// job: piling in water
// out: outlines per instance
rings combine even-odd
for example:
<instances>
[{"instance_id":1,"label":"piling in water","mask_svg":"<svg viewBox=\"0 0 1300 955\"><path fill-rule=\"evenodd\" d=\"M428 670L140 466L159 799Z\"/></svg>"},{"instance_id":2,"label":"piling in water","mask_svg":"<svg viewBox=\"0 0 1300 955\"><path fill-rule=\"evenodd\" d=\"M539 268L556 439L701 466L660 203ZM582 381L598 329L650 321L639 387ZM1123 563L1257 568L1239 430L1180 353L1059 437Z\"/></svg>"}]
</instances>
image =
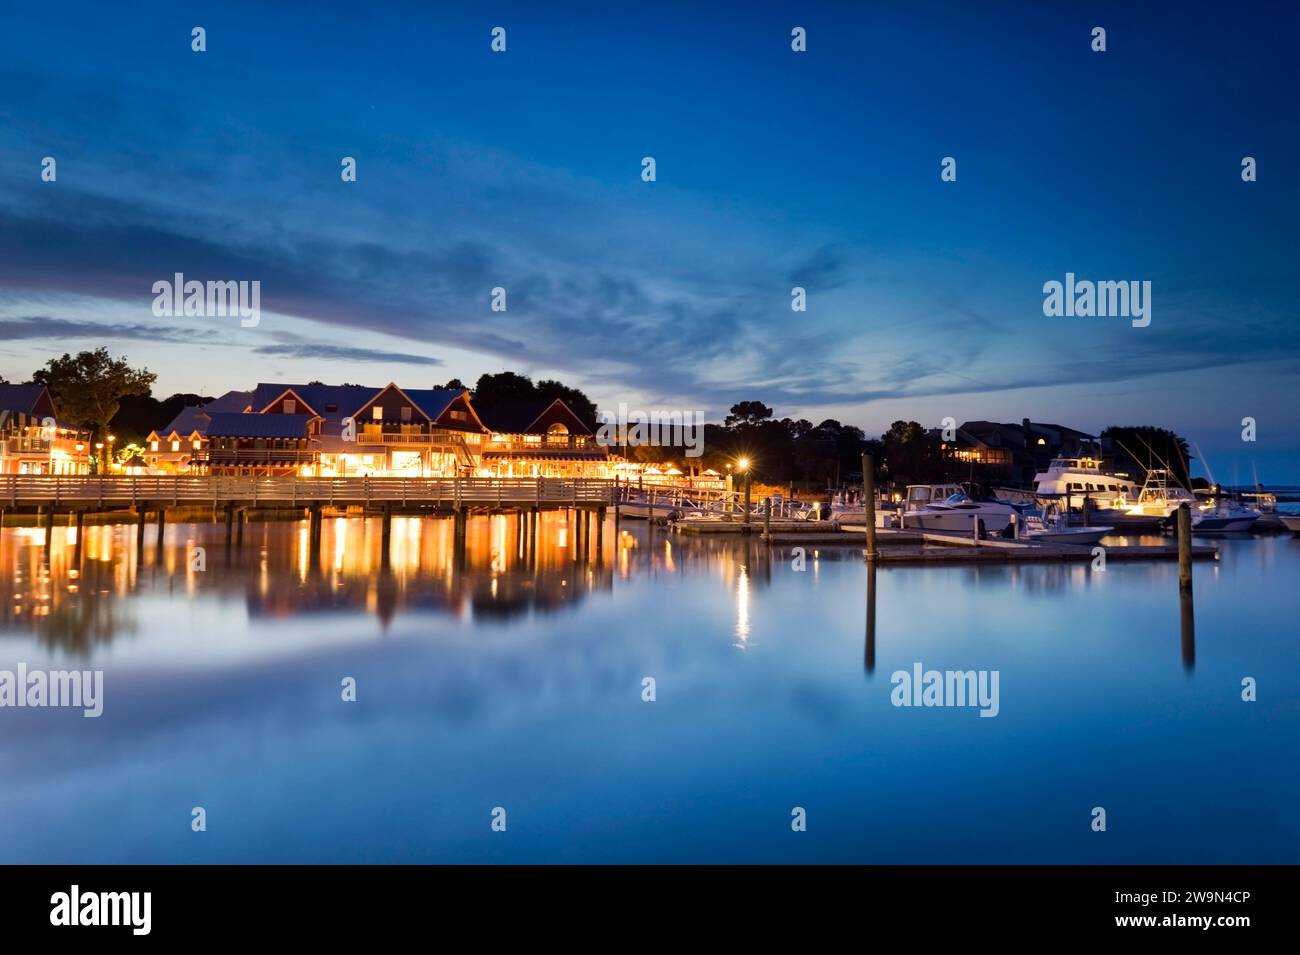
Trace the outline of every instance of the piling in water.
<instances>
[{"instance_id":1,"label":"piling in water","mask_svg":"<svg viewBox=\"0 0 1300 955\"><path fill-rule=\"evenodd\" d=\"M868 561L875 561L877 557L874 470L874 457L865 452L862 456L863 480L863 496L867 557Z\"/></svg>"},{"instance_id":2,"label":"piling in water","mask_svg":"<svg viewBox=\"0 0 1300 955\"><path fill-rule=\"evenodd\" d=\"M1189 506L1185 503L1179 506L1177 512L1177 523L1179 578L1180 591L1191 592L1193 580L1192 575L1192 559L1191 518Z\"/></svg>"}]
</instances>

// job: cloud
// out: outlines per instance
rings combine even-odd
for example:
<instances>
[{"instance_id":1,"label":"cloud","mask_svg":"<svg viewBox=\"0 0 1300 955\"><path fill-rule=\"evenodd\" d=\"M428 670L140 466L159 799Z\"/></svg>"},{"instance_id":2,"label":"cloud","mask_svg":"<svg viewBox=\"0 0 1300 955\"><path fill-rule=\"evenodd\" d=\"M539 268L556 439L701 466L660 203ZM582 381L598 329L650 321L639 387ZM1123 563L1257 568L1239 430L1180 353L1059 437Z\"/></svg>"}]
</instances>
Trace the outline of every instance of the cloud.
<instances>
[{"instance_id":1,"label":"cloud","mask_svg":"<svg viewBox=\"0 0 1300 955\"><path fill-rule=\"evenodd\" d=\"M205 343L230 344L215 331L196 327L158 324L105 322L87 319L68 319L45 316L24 316L0 320L0 341L35 340L61 340L81 338L101 338L172 342L187 344Z\"/></svg>"},{"instance_id":2,"label":"cloud","mask_svg":"<svg viewBox=\"0 0 1300 955\"><path fill-rule=\"evenodd\" d=\"M252 350L256 354L313 360L337 360L384 363L396 363L423 366L439 366L445 363L440 359L431 357L355 347L305 343L258 346Z\"/></svg>"}]
</instances>

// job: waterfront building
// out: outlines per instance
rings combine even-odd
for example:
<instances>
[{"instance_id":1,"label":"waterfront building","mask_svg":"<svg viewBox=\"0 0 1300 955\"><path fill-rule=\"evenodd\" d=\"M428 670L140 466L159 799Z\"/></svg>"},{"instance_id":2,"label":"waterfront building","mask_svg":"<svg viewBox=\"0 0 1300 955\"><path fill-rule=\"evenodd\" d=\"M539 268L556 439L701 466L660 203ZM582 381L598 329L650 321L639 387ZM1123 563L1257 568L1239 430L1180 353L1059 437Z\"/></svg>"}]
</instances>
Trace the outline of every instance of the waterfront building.
<instances>
[{"instance_id":1,"label":"waterfront building","mask_svg":"<svg viewBox=\"0 0 1300 955\"><path fill-rule=\"evenodd\" d=\"M608 478L613 476L613 462L606 448L596 441L593 430L561 398L549 400L505 400L478 407L479 412L490 433L482 454L482 469L487 475L505 477L579 477Z\"/></svg>"},{"instance_id":2,"label":"waterfront building","mask_svg":"<svg viewBox=\"0 0 1300 955\"><path fill-rule=\"evenodd\" d=\"M59 420L53 399L45 385L32 383L28 384L0 384L0 474L81 475L90 473L91 431Z\"/></svg>"}]
</instances>

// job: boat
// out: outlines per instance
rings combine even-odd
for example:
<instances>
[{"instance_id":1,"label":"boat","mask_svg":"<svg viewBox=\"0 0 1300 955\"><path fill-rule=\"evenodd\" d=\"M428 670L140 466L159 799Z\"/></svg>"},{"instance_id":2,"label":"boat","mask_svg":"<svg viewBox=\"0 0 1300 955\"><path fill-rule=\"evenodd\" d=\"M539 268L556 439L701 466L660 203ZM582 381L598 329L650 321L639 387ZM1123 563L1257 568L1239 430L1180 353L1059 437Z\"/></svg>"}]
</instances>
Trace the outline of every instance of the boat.
<instances>
[{"instance_id":1,"label":"boat","mask_svg":"<svg viewBox=\"0 0 1300 955\"><path fill-rule=\"evenodd\" d=\"M952 488L956 485L912 485L907 488L908 507L902 517L902 528L953 534L970 535L978 532L980 538L989 535L1004 535L1010 529L1013 516L1019 517L1020 512L1015 506L999 501L976 501L959 489L940 501L934 494L935 489ZM918 508L912 504L923 502Z\"/></svg>"},{"instance_id":2,"label":"boat","mask_svg":"<svg viewBox=\"0 0 1300 955\"><path fill-rule=\"evenodd\" d=\"M1277 517L1285 528L1295 534L1300 534L1300 514L1286 514L1278 512Z\"/></svg>"},{"instance_id":3,"label":"boat","mask_svg":"<svg viewBox=\"0 0 1300 955\"><path fill-rule=\"evenodd\" d=\"M1033 484L1033 495L1046 498L1063 499L1069 510L1083 509L1085 497L1098 508L1110 507L1121 497L1136 498L1138 491L1137 485L1126 477L1103 470L1098 460L1090 457L1060 457L1052 458L1046 471L1036 474Z\"/></svg>"},{"instance_id":4,"label":"boat","mask_svg":"<svg viewBox=\"0 0 1300 955\"><path fill-rule=\"evenodd\" d=\"M1022 539L1043 543L1070 544L1084 546L1095 545L1104 537L1114 531L1114 526L1070 526L1067 517L1058 506L1053 504L1046 507L1040 515L1027 515L1024 519L1023 529L1019 532Z\"/></svg>"},{"instance_id":5,"label":"boat","mask_svg":"<svg viewBox=\"0 0 1300 955\"><path fill-rule=\"evenodd\" d=\"M1229 500L1219 500L1199 509L1193 510L1191 517L1192 530L1196 533L1224 533L1248 531L1263 516L1257 510Z\"/></svg>"}]
</instances>

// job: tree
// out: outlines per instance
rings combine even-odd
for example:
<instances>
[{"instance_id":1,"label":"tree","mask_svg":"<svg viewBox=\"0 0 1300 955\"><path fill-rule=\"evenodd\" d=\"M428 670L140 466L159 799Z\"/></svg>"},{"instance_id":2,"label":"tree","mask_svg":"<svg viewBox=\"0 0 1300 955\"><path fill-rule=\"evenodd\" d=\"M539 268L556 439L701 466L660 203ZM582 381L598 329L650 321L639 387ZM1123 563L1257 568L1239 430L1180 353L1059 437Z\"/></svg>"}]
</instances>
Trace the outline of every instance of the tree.
<instances>
[{"instance_id":1,"label":"tree","mask_svg":"<svg viewBox=\"0 0 1300 955\"><path fill-rule=\"evenodd\" d=\"M33 381L43 384L49 389L62 417L75 423L91 427L101 439L109 433L111 421L119 409L121 399L126 396L148 394L157 376L146 369L134 369L122 358L113 358L104 346L92 351L82 351L75 357L65 353L61 358L48 360L46 367L33 373Z\"/></svg>"},{"instance_id":2,"label":"tree","mask_svg":"<svg viewBox=\"0 0 1300 955\"><path fill-rule=\"evenodd\" d=\"M773 410L760 401L741 401L731 407L730 413L723 421L728 428L739 426L752 426L772 417Z\"/></svg>"},{"instance_id":3,"label":"tree","mask_svg":"<svg viewBox=\"0 0 1300 955\"><path fill-rule=\"evenodd\" d=\"M553 400L558 398L564 401L582 421L594 428L597 423L596 406L581 390L564 385L558 380L543 380L534 384L530 377L509 371L495 374L484 374L478 379L472 395L473 402L486 408L500 401L521 400Z\"/></svg>"},{"instance_id":4,"label":"tree","mask_svg":"<svg viewBox=\"0 0 1300 955\"><path fill-rule=\"evenodd\" d=\"M510 371L494 374L484 374L479 377L473 392L473 401L488 405L498 401L507 400L531 399L537 397L536 387L529 377Z\"/></svg>"},{"instance_id":5,"label":"tree","mask_svg":"<svg viewBox=\"0 0 1300 955\"><path fill-rule=\"evenodd\" d=\"M943 479L945 469L940 438L915 421L906 422L900 420L894 422L881 439L888 474L893 480L914 483L932 483Z\"/></svg>"},{"instance_id":6,"label":"tree","mask_svg":"<svg viewBox=\"0 0 1300 955\"><path fill-rule=\"evenodd\" d=\"M467 386L458 378L451 378L445 385L439 386L444 390L466 390Z\"/></svg>"},{"instance_id":7,"label":"tree","mask_svg":"<svg viewBox=\"0 0 1300 955\"><path fill-rule=\"evenodd\" d=\"M1173 477L1185 486L1189 486L1189 452L1186 440L1173 431L1153 426L1109 426L1101 432L1100 437L1111 445L1115 467L1120 470L1126 470L1135 465L1143 475L1151 468L1168 468L1172 473Z\"/></svg>"}]
</instances>

